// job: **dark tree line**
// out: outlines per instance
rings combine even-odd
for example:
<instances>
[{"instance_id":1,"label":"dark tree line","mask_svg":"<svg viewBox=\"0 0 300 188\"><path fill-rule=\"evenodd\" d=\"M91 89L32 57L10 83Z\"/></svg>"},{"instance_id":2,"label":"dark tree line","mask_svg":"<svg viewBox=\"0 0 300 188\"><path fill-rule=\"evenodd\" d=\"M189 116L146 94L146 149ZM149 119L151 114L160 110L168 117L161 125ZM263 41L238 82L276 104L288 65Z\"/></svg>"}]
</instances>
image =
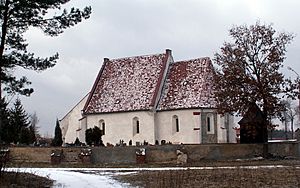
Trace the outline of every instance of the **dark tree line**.
<instances>
[{"instance_id":1,"label":"dark tree line","mask_svg":"<svg viewBox=\"0 0 300 188\"><path fill-rule=\"evenodd\" d=\"M29 119L29 116L25 111L19 99L16 99L16 100L11 108L8 108L8 103L2 98L0 102L1 103L0 108L0 116L2 123L0 127L0 142L4 144L8 144L12 143L17 144L24 144L28 145L34 143L36 140L35 129L31 123Z\"/></svg>"}]
</instances>

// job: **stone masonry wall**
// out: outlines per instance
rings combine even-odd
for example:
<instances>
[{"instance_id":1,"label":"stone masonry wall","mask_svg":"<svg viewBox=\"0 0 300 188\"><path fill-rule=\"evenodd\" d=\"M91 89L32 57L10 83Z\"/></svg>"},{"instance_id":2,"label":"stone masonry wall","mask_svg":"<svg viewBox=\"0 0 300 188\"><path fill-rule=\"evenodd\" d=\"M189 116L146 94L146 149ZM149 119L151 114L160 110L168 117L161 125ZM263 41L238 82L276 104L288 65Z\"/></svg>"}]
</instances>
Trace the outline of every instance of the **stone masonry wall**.
<instances>
[{"instance_id":1,"label":"stone masonry wall","mask_svg":"<svg viewBox=\"0 0 300 188\"><path fill-rule=\"evenodd\" d=\"M256 157L262 155L263 144L202 144L200 145L173 145L151 146L143 146L135 147L137 146L117 147L97 147L91 148L92 150L91 162L97 164L136 164L136 150L140 148L146 148L146 163L171 163L176 162L177 157L176 150L180 150L188 155L188 162L198 162L204 160L225 160L230 159L230 160ZM65 156L64 162L75 163L80 162L78 155L82 148L56 148L22 147L10 147L12 160L23 162L50 163L51 156L51 151L55 149L62 149ZM288 156L300 158L300 145L297 141L292 143L269 143L269 153L278 156Z\"/></svg>"}]
</instances>

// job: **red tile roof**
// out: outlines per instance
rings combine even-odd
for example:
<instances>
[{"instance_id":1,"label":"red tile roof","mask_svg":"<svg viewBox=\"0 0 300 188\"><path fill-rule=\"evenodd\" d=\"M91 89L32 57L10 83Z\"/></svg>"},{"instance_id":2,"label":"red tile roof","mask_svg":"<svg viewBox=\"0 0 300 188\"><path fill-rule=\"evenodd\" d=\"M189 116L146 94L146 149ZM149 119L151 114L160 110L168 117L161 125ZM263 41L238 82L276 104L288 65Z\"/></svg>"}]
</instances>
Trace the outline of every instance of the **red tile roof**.
<instances>
[{"instance_id":1,"label":"red tile roof","mask_svg":"<svg viewBox=\"0 0 300 188\"><path fill-rule=\"evenodd\" d=\"M167 58L167 54L159 54L155 55L140 56L116 59L110 60L106 59L98 76L93 87L92 91L86 104L84 110L85 113L98 113L115 112L126 111L149 110L154 107L153 101L155 101L157 93L157 89L159 86L162 73L163 74L166 64Z\"/></svg>"},{"instance_id":2,"label":"red tile roof","mask_svg":"<svg viewBox=\"0 0 300 188\"><path fill-rule=\"evenodd\" d=\"M98 75L84 109L84 113L89 114L97 113L120 112L128 111L149 110L153 109L156 104L158 110L166 110L192 108L215 108L215 101L213 97L212 85L213 67L209 58L203 58L167 64L172 60L171 53L168 49L166 54L161 54L123 58L110 60L106 59ZM164 73L167 71L166 77L164 79Z\"/></svg>"},{"instance_id":3,"label":"red tile roof","mask_svg":"<svg viewBox=\"0 0 300 188\"><path fill-rule=\"evenodd\" d=\"M184 109L189 108L215 108L216 102L213 96L213 91L212 87L213 83L213 67L211 62L209 58L201 58L185 61L176 62L171 64L164 86L161 99L158 106L158 110Z\"/></svg>"}]
</instances>

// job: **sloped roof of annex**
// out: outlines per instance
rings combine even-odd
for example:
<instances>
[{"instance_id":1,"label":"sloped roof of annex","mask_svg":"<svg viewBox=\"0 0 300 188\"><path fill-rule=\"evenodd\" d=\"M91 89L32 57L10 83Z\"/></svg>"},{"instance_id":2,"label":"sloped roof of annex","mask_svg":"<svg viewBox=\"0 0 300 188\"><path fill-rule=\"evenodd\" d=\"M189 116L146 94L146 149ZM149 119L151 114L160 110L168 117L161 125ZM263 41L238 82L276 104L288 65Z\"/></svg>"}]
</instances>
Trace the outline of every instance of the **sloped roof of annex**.
<instances>
[{"instance_id":1,"label":"sloped roof of annex","mask_svg":"<svg viewBox=\"0 0 300 188\"><path fill-rule=\"evenodd\" d=\"M214 69L211 61L209 57L200 58L175 62L171 64L165 81L164 86L159 103L158 102L157 110L173 110L180 109L203 108L216 108L216 101L213 94L213 79Z\"/></svg>"}]
</instances>

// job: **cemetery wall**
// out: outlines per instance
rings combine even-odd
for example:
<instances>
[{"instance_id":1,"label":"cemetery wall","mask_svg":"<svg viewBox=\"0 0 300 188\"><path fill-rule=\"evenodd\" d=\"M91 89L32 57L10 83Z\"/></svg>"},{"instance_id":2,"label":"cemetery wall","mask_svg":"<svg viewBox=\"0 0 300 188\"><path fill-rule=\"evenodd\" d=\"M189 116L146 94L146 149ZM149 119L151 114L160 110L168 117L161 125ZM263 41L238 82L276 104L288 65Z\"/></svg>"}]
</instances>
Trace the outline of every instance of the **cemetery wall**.
<instances>
[{"instance_id":1,"label":"cemetery wall","mask_svg":"<svg viewBox=\"0 0 300 188\"><path fill-rule=\"evenodd\" d=\"M198 162L204 160L230 160L251 158L259 156L262 156L263 144L201 144L197 145L172 145L144 146L106 147L92 147L91 163L112 164L132 164L136 163L137 157L136 152L141 148L146 148L146 155L145 162L152 163L169 163L176 162L177 156L176 150L179 150L188 155L188 162ZM60 148L42 147L11 147L10 150L12 159L19 162L25 162L48 163L51 161L51 154L53 150L62 150L65 157L64 162L69 163L76 163L80 162L79 155L83 148L77 147L64 147ZM283 143L269 143L269 152L275 156L300 158L300 144L297 142L287 142Z\"/></svg>"}]
</instances>

